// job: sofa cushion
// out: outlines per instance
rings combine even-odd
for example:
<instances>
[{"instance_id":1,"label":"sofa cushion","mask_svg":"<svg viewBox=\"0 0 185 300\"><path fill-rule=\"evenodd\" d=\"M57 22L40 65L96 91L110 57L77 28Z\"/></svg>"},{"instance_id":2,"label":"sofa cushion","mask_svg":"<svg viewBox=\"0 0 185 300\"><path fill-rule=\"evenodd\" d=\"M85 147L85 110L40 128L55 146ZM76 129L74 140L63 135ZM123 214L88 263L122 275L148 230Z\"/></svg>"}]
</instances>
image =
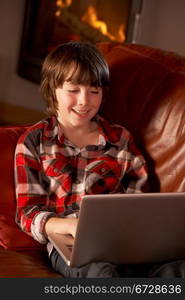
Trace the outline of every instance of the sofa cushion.
<instances>
[{"instance_id":1,"label":"sofa cushion","mask_svg":"<svg viewBox=\"0 0 185 300\"><path fill-rule=\"evenodd\" d=\"M8 249L20 251L21 250L30 249L34 248L42 249L42 245L41 245L30 237L24 233L17 227L16 223L12 219L2 215L0 215L0 244L3 248Z\"/></svg>"},{"instance_id":2,"label":"sofa cushion","mask_svg":"<svg viewBox=\"0 0 185 300\"><path fill-rule=\"evenodd\" d=\"M56 278L62 278L62 275L53 271L48 261L46 253L40 252L35 249L28 250L23 252L12 251L10 250L6 251L5 249L1 248L0 249L0 266L1 264L0 273L0 278L45 278L49 277Z\"/></svg>"},{"instance_id":3,"label":"sofa cushion","mask_svg":"<svg viewBox=\"0 0 185 300\"><path fill-rule=\"evenodd\" d=\"M19 229L15 222L16 200L15 196L14 173L14 153L16 144L19 137L25 130L28 126L12 126L10 127L4 126L0 128L1 151L0 168L0 189L1 193L0 204L0 245L7 249L19 250L27 248L43 248L40 244L24 233Z\"/></svg>"},{"instance_id":4,"label":"sofa cushion","mask_svg":"<svg viewBox=\"0 0 185 300\"><path fill-rule=\"evenodd\" d=\"M102 114L105 118L124 126L133 134L138 145L146 159L149 172L149 190L152 192L185 192L185 178L184 174L185 164L184 156L185 150L185 132L184 128L185 120L185 58L172 52L134 44L111 43L107 42L98 44L99 48L105 56L110 68L111 85L108 95L102 106Z\"/></svg>"}]
</instances>

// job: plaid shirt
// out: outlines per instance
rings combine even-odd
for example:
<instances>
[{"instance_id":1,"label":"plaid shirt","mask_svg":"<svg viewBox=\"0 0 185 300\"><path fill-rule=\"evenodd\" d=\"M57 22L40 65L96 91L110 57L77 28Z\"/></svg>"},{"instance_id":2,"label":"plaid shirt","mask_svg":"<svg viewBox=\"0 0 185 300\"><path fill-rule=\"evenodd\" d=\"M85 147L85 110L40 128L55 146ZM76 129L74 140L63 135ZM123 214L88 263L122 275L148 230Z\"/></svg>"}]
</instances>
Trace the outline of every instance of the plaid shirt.
<instances>
[{"instance_id":1,"label":"plaid shirt","mask_svg":"<svg viewBox=\"0 0 185 300\"><path fill-rule=\"evenodd\" d=\"M63 217L79 210L81 200L83 195L88 194L125 193L139 193L145 190L147 179L147 173L144 159L136 147L130 134L124 127L109 123L98 115L96 118L98 124L99 132L99 141L98 145L90 145L80 149L71 143L64 135L56 117L47 118L30 127L19 139L16 147L15 158L15 177L17 202L16 221L22 230L41 243L46 243L47 239L44 235L44 226L47 219L52 216L58 216Z\"/></svg>"}]
</instances>

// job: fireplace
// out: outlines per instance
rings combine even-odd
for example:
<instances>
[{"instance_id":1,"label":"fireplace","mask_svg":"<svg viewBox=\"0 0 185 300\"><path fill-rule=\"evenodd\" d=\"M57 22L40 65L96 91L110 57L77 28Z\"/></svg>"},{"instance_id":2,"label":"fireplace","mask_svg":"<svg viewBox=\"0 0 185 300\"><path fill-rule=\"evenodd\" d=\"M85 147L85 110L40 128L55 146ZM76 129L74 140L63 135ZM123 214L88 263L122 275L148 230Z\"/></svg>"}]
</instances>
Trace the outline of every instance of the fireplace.
<instances>
[{"instance_id":1,"label":"fireplace","mask_svg":"<svg viewBox=\"0 0 185 300\"><path fill-rule=\"evenodd\" d=\"M25 10L25 19L23 29L23 34L21 43L18 67L18 74L23 77L34 82L39 83L41 66L44 58L58 44L72 40L83 41L87 41L93 43L111 41L117 41L121 43L129 42L133 42L135 32L136 33L138 17L141 10L142 0L27 0Z\"/></svg>"}]
</instances>

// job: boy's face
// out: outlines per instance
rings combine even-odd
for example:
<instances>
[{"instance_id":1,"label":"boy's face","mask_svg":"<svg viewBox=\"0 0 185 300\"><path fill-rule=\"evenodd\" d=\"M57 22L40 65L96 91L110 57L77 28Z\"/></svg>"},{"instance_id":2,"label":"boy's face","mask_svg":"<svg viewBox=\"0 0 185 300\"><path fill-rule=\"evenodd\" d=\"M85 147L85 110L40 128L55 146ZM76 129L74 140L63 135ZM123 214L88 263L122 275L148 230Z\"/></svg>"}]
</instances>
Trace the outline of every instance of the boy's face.
<instances>
[{"instance_id":1,"label":"boy's face","mask_svg":"<svg viewBox=\"0 0 185 300\"><path fill-rule=\"evenodd\" d=\"M64 81L63 86L56 89L56 95L58 103L58 117L61 122L64 126L77 127L89 126L91 119L95 116L99 109L102 101L102 87L96 87L85 85L71 83L70 81Z\"/></svg>"}]
</instances>

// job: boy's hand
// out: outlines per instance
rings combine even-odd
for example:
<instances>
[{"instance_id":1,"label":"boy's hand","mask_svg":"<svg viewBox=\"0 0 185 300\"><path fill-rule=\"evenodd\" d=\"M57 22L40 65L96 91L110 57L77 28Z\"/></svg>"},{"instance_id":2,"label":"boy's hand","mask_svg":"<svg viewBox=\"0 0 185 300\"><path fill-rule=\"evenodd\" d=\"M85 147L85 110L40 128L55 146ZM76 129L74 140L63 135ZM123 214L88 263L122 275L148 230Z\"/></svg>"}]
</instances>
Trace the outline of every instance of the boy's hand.
<instances>
[{"instance_id":1,"label":"boy's hand","mask_svg":"<svg viewBox=\"0 0 185 300\"><path fill-rule=\"evenodd\" d=\"M68 234L72 235L74 238L76 234L77 225L78 221L78 219L74 218L62 218L52 217L50 218L49 218L45 225L45 233L47 237L50 233Z\"/></svg>"}]
</instances>

